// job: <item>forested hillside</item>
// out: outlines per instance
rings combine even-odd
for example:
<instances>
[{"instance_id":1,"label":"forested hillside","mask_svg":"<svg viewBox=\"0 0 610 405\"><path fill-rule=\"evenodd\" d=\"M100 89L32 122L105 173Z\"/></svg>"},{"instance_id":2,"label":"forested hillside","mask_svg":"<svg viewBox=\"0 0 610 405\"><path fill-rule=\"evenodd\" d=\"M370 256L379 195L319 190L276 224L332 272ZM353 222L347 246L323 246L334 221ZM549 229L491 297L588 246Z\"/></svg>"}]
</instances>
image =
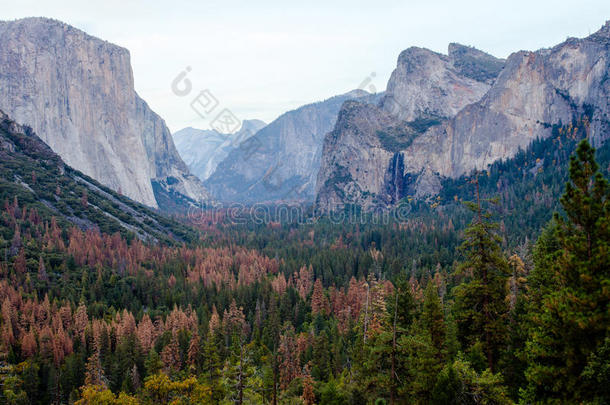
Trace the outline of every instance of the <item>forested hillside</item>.
<instances>
[{"instance_id":1,"label":"forested hillside","mask_svg":"<svg viewBox=\"0 0 610 405\"><path fill-rule=\"evenodd\" d=\"M267 221L231 221L227 212L204 212L189 225L162 216L107 190L67 166L30 132L3 118L0 142L0 253L0 402L10 404L183 404L206 403L401 404L608 403L610 273L610 189L606 180L610 155L607 145L596 152L585 142L587 120L555 127L551 138L537 142L511 160L494 164L487 172L446 182L439 198L411 205L409 215L389 215L384 223L351 207L340 223L331 217L311 218L306 210L301 221L287 221L270 214Z\"/></svg>"},{"instance_id":2,"label":"forested hillside","mask_svg":"<svg viewBox=\"0 0 610 405\"><path fill-rule=\"evenodd\" d=\"M67 227L71 224L83 229L89 229L108 234L119 233L128 239L137 238L148 241L179 242L193 240L197 235L191 229L167 218L146 207L116 193L67 165L28 127L20 126L0 111L0 199L15 204L19 202L33 212L39 221L43 220L50 221L53 217L62 227Z\"/></svg>"}]
</instances>

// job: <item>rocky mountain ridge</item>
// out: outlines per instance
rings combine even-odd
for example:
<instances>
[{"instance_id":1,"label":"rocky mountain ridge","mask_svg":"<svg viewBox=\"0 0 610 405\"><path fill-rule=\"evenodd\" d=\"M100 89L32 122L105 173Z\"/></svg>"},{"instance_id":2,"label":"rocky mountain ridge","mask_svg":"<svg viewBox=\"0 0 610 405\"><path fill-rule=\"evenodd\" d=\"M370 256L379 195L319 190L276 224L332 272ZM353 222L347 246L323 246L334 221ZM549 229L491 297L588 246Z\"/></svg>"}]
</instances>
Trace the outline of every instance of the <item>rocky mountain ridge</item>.
<instances>
[{"instance_id":1,"label":"rocky mountain ridge","mask_svg":"<svg viewBox=\"0 0 610 405\"><path fill-rule=\"evenodd\" d=\"M355 116L349 111L354 109L371 111L365 118L357 117L351 122L338 123L333 131L326 137L320 172L318 177L316 202L320 210L333 210L350 203L369 208L386 207L406 197L424 198L438 194L442 178L455 178L476 169L483 170L494 161L509 158L538 138L545 139L550 135L552 125L569 122L584 116L589 120L590 140L599 147L610 135L610 79L610 21L596 33L583 39L572 38L552 48L533 52L522 51L511 54L499 72L495 61L472 50L466 62L450 63L451 57L438 57L419 49L407 50L400 57L381 107L344 104L340 116ZM383 138L387 128L405 127L406 121L430 116L430 112L445 116L416 136L405 146L397 150L381 145L378 140ZM461 105L454 103L462 98L445 93L453 87L457 94L470 95L469 100ZM457 82L455 74L463 85L475 76L479 81L468 88L453 85ZM464 48L451 45L449 54L464 53ZM387 100L397 101L398 110L387 108ZM387 111L395 118L388 122ZM373 181L368 173L378 173Z\"/></svg>"},{"instance_id":2,"label":"rocky mountain ridge","mask_svg":"<svg viewBox=\"0 0 610 405\"><path fill-rule=\"evenodd\" d=\"M413 47L407 49L399 55L397 66L389 79L386 92L381 102L381 107L401 120L410 121L427 117L442 118L451 118L467 105L477 101L486 93L504 65L504 61L478 50L458 44L451 43L446 56L423 48Z\"/></svg>"}]
</instances>

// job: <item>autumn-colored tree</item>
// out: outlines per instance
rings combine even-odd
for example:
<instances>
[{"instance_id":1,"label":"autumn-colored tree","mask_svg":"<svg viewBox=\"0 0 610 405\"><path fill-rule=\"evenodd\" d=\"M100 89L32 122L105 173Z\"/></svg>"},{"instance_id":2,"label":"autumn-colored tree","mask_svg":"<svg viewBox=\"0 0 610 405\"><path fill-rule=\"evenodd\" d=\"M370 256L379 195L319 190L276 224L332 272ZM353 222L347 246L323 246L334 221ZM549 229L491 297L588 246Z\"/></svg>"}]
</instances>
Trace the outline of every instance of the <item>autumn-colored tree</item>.
<instances>
[{"instance_id":1,"label":"autumn-colored tree","mask_svg":"<svg viewBox=\"0 0 610 405\"><path fill-rule=\"evenodd\" d=\"M143 395L146 400L145 403L150 404L207 404L212 402L210 388L198 382L196 378L192 376L182 380L172 381L166 374L160 373L148 377L145 382L143 391Z\"/></svg>"},{"instance_id":2,"label":"autumn-colored tree","mask_svg":"<svg viewBox=\"0 0 610 405\"><path fill-rule=\"evenodd\" d=\"M20 251L22 247L21 229L19 225L15 225L14 230L13 236L9 250L9 256L13 256L17 255Z\"/></svg>"},{"instance_id":3,"label":"autumn-colored tree","mask_svg":"<svg viewBox=\"0 0 610 405\"><path fill-rule=\"evenodd\" d=\"M208 325L208 330L213 332L216 333L219 329L221 325L220 317L218 313L215 304L212 308L212 312Z\"/></svg>"},{"instance_id":4,"label":"autumn-colored tree","mask_svg":"<svg viewBox=\"0 0 610 405\"><path fill-rule=\"evenodd\" d=\"M32 328L30 328L29 332L23 335L21 342L21 348L22 352L25 357L31 357L36 354L38 349L37 344L36 338L34 332Z\"/></svg>"},{"instance_id":5,"label":"autumn-colored tree","mask_svg":"<svg viewBox=\"0 0 610 405\"><path fill-rule=\"evenodd\" d=\"M46 271L46 267L43 259L41 255L39 259L38 274L38 280L45 282L49 281L49 279L48 275Z\"/></svg>"},{"instance_id":6,"label":"autumn-colored tree","mask_svg":"<svg viewBox=\"0 0 610 405\"><path fill-rule=\"evenodd\" d=\"M300 370L300 364L294 330L293 326L288 323L283 328L281 336L280 334L279 355L281 360L279 370L280 388L285 390L293 380L299 376Z\"/></svg>"},{"instance_id":7,"label":"autumn-colored tree","mask_svg":"<svg viewBox=\"0 0 610 405\"><path fill-rule=\"evenodd\" d=\"M24 275L27 271L27 264L25 254L25 249L21 248L16 258L15 257L14 268L16 273L20 275Z\"/></svg>"},{"instance_id":8,"label":"autumn-colored tree","mask_svg":"<svg viewBox=\"0 0 610 405\"><path fill-rule=\"evenodd\" d=\"M107 382L101 362L99 352L95 351L89 358L86 365L85 382L86 386L96 386L105 387L107 386Z\"/></svg>"},{"instance_id":9,"label":"autumn-colored tree","mask_svg":"<svg viewBox=\"0 0 610 405\"><path fill-rule=\"evenodd\" d=\"M308 266L302 266L299 271L300 272L294 274L295 286L299 294L304 301L313 287L313 269L311 265Z\"/></svg>"},{"instance_id":10,"label":"autumn-colored tree","mask_svg":"<svg viewBox=\"0 0 610 405\"><path fill-rule=\"evenodd\" d=\"M199 335L196 331L191 337L187 354L187 360L191 370L196 371L201 363L201 351L200 344L201 346Z\"/></svg>"},{"instance_id":11,"label":"autumn-colored tree","mask_svg":"<svg viewBox=\"0 0 610 405\"><path fill-rule=\"evenodd\" d=\"M325 295L321 280L319 279L315 282L311 300L312 314L317 314L326 315L330 312L329 308L329 304L327 299Z\"/></svg>"},{"instance_id":12,"label":"autumn-colored tree","mask_svg":"<svg viewBox=\"0 0 610 405\"><path fill-rule=\"evenodd\" d=\"M152 347L154 343L155 339L155 327L148 314L144 314L144 315L138 324L136 335L137 333L138 340L144 352L148 352Z\"/></svg>"},{"instance_id":13,"label":"autumn-colored tree","mask_svg":"<svg viewBox=\"0 0 610 405\"><path fill-rule=\"evenodd\" d=\"M164 366L164 370L168 373L180 370L182 364L180 354L180 349L178 341L177 333L173 332L172 336L169 344L164 347L161 353L161 358L163 362Z\"/></svg>"},{"instance_id":14,"label":"autumn-colored tree","mask_svg":"<svg viewBox=\"0 0 610 405\"><path fill-rule=\"evenodd\" d=\"M352 319L356 319L360 316L360 312L366 300L367 288L362 280L358 282L353 276L349 283L348 290L346 298L347 310L352 318Z\"/></svg>"},{"instance_id":15,"label":"autumn-colored tree","mask_svg":"<svg viewBox=\"0 0 610 405\"><path fill-rule=\"evenodd\" d=\"M272 280L272 286L275 292L276 292L280 295L284 294L285 290L286 292L287 285L286 276L285 278L284 274L279 274L277 277Z\"/></svg>"},{"instance_id":16,"label":"autumn-colored tree","mask_svg":"<svg viewBox=\"0 0 610 405\"><path fill-rule=\"evenodd\" d=\"M309 375L309 370L307 366L305 368L304 374L302 378L302 383L303 389L302 398L305 405L314 405L315 403L314 381L310 374Z\"/></svg>"},{"instance_id":17,"label":"autumn-colored tree","mask_svg":"<svg viewBox=\"0 0 610 405\"><path fill-rule=\"evenodd\" d=\"M3 300L1 309L2 319L2 342L5 350L8 351L12 345L16 342L15 332L16 322L16 315L11 302L8 297Z\"/></svg>"},{"instance_id":18,"label":"autumn-colored tree","mask_svg":"<svg viewBox=\"0 0 610 405\"><path fill-rule=\"evenodd\" d=\"M134 397L122 392L115 396L111 390L98 387L99 386L90 386L88 385L82 388L81 397L74 405L138 405L141 403Z\"/></svg>"},{"instance_id":19,"label":"autumn-colored tree","mask_svg":"<svg viewBox=\"0 0 610 405\"><path fill-rule=\"evenodd\" d=\"M135 319L132 313L124 309L120 318L117 318L117 325L116 330L118 339L121 340L127 337L135 336L136 332L136 324Z\"/></svg>"}]
</instances>

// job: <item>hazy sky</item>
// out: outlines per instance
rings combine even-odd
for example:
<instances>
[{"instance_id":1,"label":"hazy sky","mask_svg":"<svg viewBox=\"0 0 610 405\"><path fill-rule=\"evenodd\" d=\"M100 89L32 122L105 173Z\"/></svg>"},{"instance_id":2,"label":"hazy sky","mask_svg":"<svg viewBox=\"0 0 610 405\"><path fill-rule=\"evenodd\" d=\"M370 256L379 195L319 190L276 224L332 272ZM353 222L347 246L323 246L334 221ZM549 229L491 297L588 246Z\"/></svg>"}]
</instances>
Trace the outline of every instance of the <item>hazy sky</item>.
<instances>
[{"instance_id":1,"label":"hazy sky","mask_svg":"<svg viewBox=\"0 0 610 405\"><path fill-rule=\"evenodd\" d=\"M56 18L130 50L137 91L166 121L172 131L188 126L206 128L210 121L198 116L190 107L190 102L200 91L208 89L219 102L219 107L229 108L240 119L258 118L269 122L285 111L356 88L374 72L372 83L378 91L383 91L400 51L410 46L419 46L445 53L449 42L456 42L474 46L501 58L521 49L533 50L554 45L570 36L581 37L599 29L610 16L610 1L521 1L437 1L433 0L395 1L372 0L368 1L303 1L293 4L288 1L153 1L109 0L96 2L80 0L64 1L0 0L0 19L11 19L29 16L43 16ZM189 95L180 97L171 92L171 83L188 65L191 69L187 76L194 88Z\"/></svg>"}]
</instances>

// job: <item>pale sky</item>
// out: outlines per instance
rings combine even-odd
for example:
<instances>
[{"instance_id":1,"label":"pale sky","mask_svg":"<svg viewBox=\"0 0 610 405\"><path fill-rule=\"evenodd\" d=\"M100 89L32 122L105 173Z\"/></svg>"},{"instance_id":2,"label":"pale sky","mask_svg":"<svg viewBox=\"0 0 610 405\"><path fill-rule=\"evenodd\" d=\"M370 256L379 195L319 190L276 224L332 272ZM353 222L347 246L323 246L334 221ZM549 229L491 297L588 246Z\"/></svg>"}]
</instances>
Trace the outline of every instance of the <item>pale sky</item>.
<instances>
[{"instance_id":1,"label":"pale sky","mask_svg":"<svg viewBox=\"0 0 610 405\"><path fill-rule=\"evenodd\" d=\"M580 1L488 1L444 1L426 0L402 1L312 0L295 3L277 0L241 1L161 1L109 0L96 2L80 0L52 1L0 0L0 19L12 19L30 16L43 16L59 19L93 35L130 49L136 89L155 111L163 117L172 131L188 126L207 128L210 120L199 116L190 108L190 102L202 90L209 90L219 102L219 108L228 108L240 119L262 119L268 123L285 111L355 89L374 72L371 84L379 91L383 91L400 51L411 46L419 46L445 53L449 42L474 46L499 57L505 57L517 50L533 50L554 45L570 36L582 37L599 29L610 16L610 0ZM191 69L187 76L194 90L181 98L171 91L171 83L188 65Z\"/></svg>"}]
</instances>

